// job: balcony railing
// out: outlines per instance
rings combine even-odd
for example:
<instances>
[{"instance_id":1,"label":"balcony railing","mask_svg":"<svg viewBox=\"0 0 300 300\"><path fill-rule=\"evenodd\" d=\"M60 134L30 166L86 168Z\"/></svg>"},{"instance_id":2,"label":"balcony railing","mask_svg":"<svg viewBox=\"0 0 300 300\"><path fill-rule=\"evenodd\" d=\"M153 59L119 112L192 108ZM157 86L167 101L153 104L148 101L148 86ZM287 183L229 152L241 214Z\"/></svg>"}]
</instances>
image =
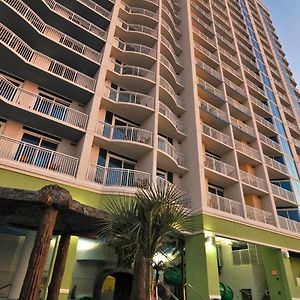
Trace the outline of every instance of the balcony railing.
<instances>
[{"instance_id":1,"label":"balcony railing","mask_svg":"<svg viewBox=\"0 0 300 300\"><path fill-rule=\"evenodd\" d=\"M265 155L264 156L266 164L267 165L280 172L287 175L288 177L289 173L288 170L286 166L286 165L283 164L276 161L276 160L269 157Z\"/></svg>"},{"instance_id":2,"label":"balcony railing","mask_svg":"<svg viewBox=\"0 0 300 300\"><path fill-rule=\"evenodd\" d=\"M101 5L99 5L93 1L91 0L75 0L77 1L88 7L92 10L99 14L100 15L110 20L111 18L111 13L103 8Z\"/></svg>"},{"instance_id":3,"label":"balcony railing","mask_svg":"<svg viewBox=\"0 0 300 300\"><path fill-rule=\"evenodd\" d=\"M273 214L269 212L250 206L246 205L246 210L247 218L263 223L271 225L276 226L275 218Z\"/></svg>"},{"instance_id":4,"label":"balcony railing","mask_svg":"<svg viewBox=\"0 0 300 300\"><path fill-rule=\"evenodd\" d=\"M183 63L181 59L177 56L173 48L173 47L169 41L162 35L161 36L161 41L171 53L175 61L178 65L182 67Z\"/></svg>"},{"instance_id":5,"label":"balcony railing","mask_svg":"<svg viewBox=\"0 0 300 300\"><path fill-rule=\"evenodd\" d=\"M259 161L261 160L260 157L259 151L251 147L246 144L239 141L235 140L235 146L237 150L246 155Z\"/></svg>"},{"instance_id":6,"label":"balcony railing","mask_svg":"<svg viewBox=\"0 0 300 300\"><path fill-rule=\"evenodd\" d=\"M224 80L225 84L231 88L233 90L237 92L241 95L246 98L247 96L245 90L239 86L228 79L226 78L224 78Z\"/></svg>"},{"instance_id":7,"label":"balcony railing","mask_svg":"<svg viewBox=\"0 0 300 300\"><path fill-rule=\"evenodd\" d=\"M242 170L238 170L240 171L241 181L244 183L254 187L258 188L262 190L267 191L267 186L266 181L254 175L249 173Z\"/></svg>"},{"instance_id":8,"label":"balcony railing","mask_svg":"<svg viewBox=\"0 0 300 300\"><path fill-rule=\"evenodd\" d=\"M161 19L162 24L168 32L172 38L174 44L178 49L182 50L181 46L179 42L173 33L171 28L163 18L162 21Z\"/></svg>"},{"instance_id":9,"label":"balcony railing","mask_svg":"<svg viewBox=\"0 0 300 300\"><path fill-rule=\"evenodd\" d=\"M159 112L163 115L169 120L173 123L178 132L185 134L186 134L186 131L183 122L180 121L169 108L164 103L160 102L159 103Z\"/></svg>"},{"instance_id":10,"label":"balcony railing","mask_svg":"<svg viewBox=\"0 0 300 300\"><path fill-rule=\"evenodd\" d=\"M200 43L194 42L194 45L196 49L203 53L212 60L216 63L219 64L219 60L217 56L208 50L204 47L199 44Z\"/></svg>"},{"instance_id":11,"label":"balcony railing","mask_svg":"<svg viewBox=\"0 0 300 300\"><path fill-rule=\"evenodd\" d=\"M96 134L104 137L111 140L120 141L127 141L140 143L150 145L152 145L152 132L151 132L147 130L136 127L123 126L113 125L100 121L97 124L95 132Z\"/></svg>"},{"instance_id":12,"label":"balcony railing","mask_svg":"<svg viewBox=\"0 0 300 300\"><path fill-rule=\"evenodd\" d=\"M249 135L250 136L255 137L255 132L253 128L246 124L245 124L237 119L233 117L231 117L231 120L232 126Z\"/></svg>"},{"instance_id":13,"label":"balcony railing","mask_svg":"<svg viewBox=\"0 0 300 300\"><path fill-rule=\"evenodd\" d=\"M230 136L227 135L207 125L203 123L202 124L202 130L203 134L204 134L214 139L223 144L225 144L230 147L232 147L232 144Z\"/></svg>"},{"instance_id":14,"label":"balcony railing","mask_svg":"<svg viewBox=\"0 0 300 300\"><path fill-rule=\"evenodd\" d=\"M288 200L292 202L297 202L295 194L292 192L282 188L276 185L271 183L272 190L273 194L281 198Z\"/></svg>"},{"instance_id":15,"label":"balcony railing","mask_svg":"<svg viewBox=\"0 0 300 300\"><path fill-rule=\"evenodd\" d=\"M177 95L173 88L168 82L169 81L165 80L161 75L160 78L160 83L161 87L162 87L170 94L177 105L179 107L183 109L185 109L185 103L181 97Z\"/></svg>"},{"instance_id":16,"label":"balcony railing","mask_svg":"<svg viewBox=\"0 0 300 300\"><path fill-rule=\"evenodd\" d=\"M102 39L106 39L106 32L97 26L75 13L60 4L53 0L42 0L47 7L54 12L63 18L67 19L68 20L80 27L86 30L92 34Z\"/></svg>"},{"instance_id":17,"label":"balcony railing","mask_svg":"<svg viewBox=\"0 0 300 300\"><path fill-rule=\"evenodd\" d=\"M231 106L242 112L246 115L250 117L251 115L249 108L242 104L232 98L228 96L227 95L228 102Z\"/></svg>"},{"instance_id":18,"label":"balcony railing","mask_svg":"<svg viewBox=\"0 0 300 300\"><path fill-rule=\"evenodd\" d=\"M120 64L116 62L113 62L114 67L113 70L117 73L121 75L126 75L139 77L149 80L153 82L155 81L155 74L153 71L140 67L130 65L126 65Z\"/></svg>"},{"instance_id":19,"label":"balcony railing","mask_svg":"<svg viewBox=\"0 0 300 300\"><path fill-rule=\"evenodd\" d=\"M211 67L200 60L196 58L196 65L207 73L209 74L220 81L222 81L222 78L220 72L219 72L215 70Z\"/></svg>"},{"instance_id":20,"label":"balcony railing","mask_svg":"<svg viewBox=\"0 0 300 300\"><path fill-rule=\"evenodd\" d=\"M107 97L111 100L117 103L123 103L134 104L143 106L147 107L151 109L154 109L154 98L150 96L143 94L135 92L127 91L119 91L108 87L107 90Z\"/></svg>"},{"instance_id":21,"label":"balcony railing","mask_svg":"<svg viewBox=\"0 0 300 300\"><path fill-rule=\"evenodd\" d=\"M137 32L146 34L151 36L152 37L157 38L157 31L149 27L143 25L135 24L128 24L125 22L124 21L120 20L121 24L121 27L125 30L129 32Z\"/></svg>"},{"instance_id":22,"label":"balcony railing","mask_svg":"<svg viewBox=\"0 0 300 300\"><path fill-rule=\"evenodd\" d=\"M295 221L281 216L278 216L279 222L280 227L283 229L294 232L299 233L300 233L300 222Z\"/></svg>"},{"instance_id":23,"label":"balcony railing","mask_svg":"<svg viewBox=\"0 0 300 300\"><path fill-rule=\"evenodd\" d=\"M24 3L20 0L3 0L6 5L7 5L23 18L37 31L44 36L51 40L63 45L71 50L76 52L98 63L101 61L102 54L89 47L67 35L47 24L29 7ZM91 0L84 0L89 1Z\"/></svg>"},{"instance_id":24,"label":"balcony railing","mask_svg":"<svg viewBox=\"0 0 300 300\"><path fill-rule=\"evenodd\" d=\"M161 54L161 62L168 68L172 75L175 80L176 83L182 86L184 86L184 82L182 77L176 73L176 72L173 66L170 62L165 56Z\"/></svg>"},{"instance_id":25,"label":"balcony railing","mask_svg":"<svg viewBox=\"0 0 300 300\"><path fill-rule=\"evenodd\" d=\"M187 157L183 154L177 151L175 148L167 139L160 136L158 136L158 149L166 153L174 159L178 165L179 166L186 168L188 167L187 164Z\"/></svg>"},{"instance_id":26,"label":"balcony railing","mask_svg":"<svg viewBox=\"0 0 300 300\"><path fill-rule=\"evenodd\" d=\"M0 26L0 43L4 44L8 48L21 58L23 60L29 64L33 66L49 73L57 77L65 80L80 87L84 88L90 91L94 91L95 85L95 79L88 76L47 56L34 50L30 47L22 40L10 30L2 24Z\"/></svg>"},{"instance_id":27,"label":"balcony railing","mask_svg":"<svg viewBox=\"0 0 300 300\"><path fill-rule=\"evenodd\" d=\"M212 39L207 36L199 30L195 28L193 28L193 33L200 37L200 38L204 40L209 44L215 48L216 48L216 44L215 40Z\"/></svg>"},{"instance_id":28,"label":"balcony railing","mask_svg":"<svg viewBox=\"0 0 300 300\"><path fill-rule=\"evenodd\" d=\"M153 19L158 20L158 15L155 13L149 10L137 7L131 7L128 5L124 3L121 4L124 6L124 10L130 14L138 14L149 17Z\"/></svg>"},{"instance_id":29,"label":"balcony railing","mask_svg":"<svg viewBox=\"0 0 300 300\"><path fill-rule=\"evenodd\" d=\"M118 168L108 168L104 167L94 164L90 164L87 176L87 180L101 185L112 186L130 187L139 188L145 188L149 186L150 182L150 174L148 173L135 170Z\"/></svg>"},{"instance_id":30,"label":"balcony railing","mask_svg":"<svg viewBox=\"0 0 300 300\"><path fill-rule=\"evenodd\" d=\"M243 216L242 205L238 202L215 194L208 192L207 205L212 208L228 213L240 216Z\"/></svg>"},{"instance_id":31,"label":"balcony railing","mask_svg":"<svg viewBox=\"0 0 300 300\"><path fill-rule=\"evenodd\" d=\"M223 92L211 85L205 81L203 80L198 80L198 86L202 87L205 90L209 92L217 97L222 100L225 101L225 97Z\"/></svg>"},{"instance_id":32,"label":"balcony railing","mask_svg":"<svg viewBox=\"0 0 300 300\"><path fill-rule=\"evenodd\" d=\"M140 44L130 43L126 43L122 41L118 40L116 40L115 43L116 46L121 50L125 52L133 52L147 55L151 57L156 58L156 50L146 46Z\"/></svg>"},{"instance_id":33,"label":"balcony railing","mask_svg":"<svg viewBox=\"0 0 300 300\"><path fill-rule=\"evenodd\" d=\"M7 103L15 106L20 107L35 113L44 115L56 120L84 129L86 128L88 117L87 115L83 113L66 106L59 103L60 99L56 98L52 101L46 98L36 94L34 94L18 87L17 87L0 75L0 95L1 99Z\"/></svg>"},{"instance_id":34,"label":"balcony railing","mask_svg":"<svg viewBox=\"0 0 300 300\"><path fill-rule=\"evenodd\" d=\"M21 163L24 164L28 164L38 168L40 168L64 174L66 175L75 176L77 171L78 159L74 157L61 153L54 151L28 143L21 141L16 140L6 136L1 135L0 138L0 158Z\"/></svg>"},{"instance_id":35,"label":"balcony railing","mask_svg":"<svg viewBox=\"0 0 300 300\"><path fill-rule=\"evenodd\" d=\"M255 113L255 117L256 121L263 125L269 129L274 132L276 132L276 128L273 123L270 122L259 115Z\"/></svg>"},{"instance_id":36,"label":"balcony railing","mask_svg":"<svg viewBox=\"0 0 300 300\"><path fill-rule=\"evenodd\" d=\"M220 109L202 99L200 99L200 106L201 110L205 111L221 120L225 121L225 122L229 123L228 117L227 114Z\"/></svg>"},{"instance_id":37,"label":"balcony railing","mask_svg":"<svg viewBox=\"0 0 300 300\"><path fill-rule=\"evenodd\" d=\"M252 96L250 98L252 103L253 103L262 109L270 114L272 114L270 107L265 104L261 101Z\"/></svg>"},{"instance_id":38,"label":"balcony railing","mask_svg":"<svg viewBox=\"0 0 300 300\"><path fill-rule=\"evenodd\" d=\"M264 143L268 145L270 147L277 150L277 151L282 152L280 144L279 144L266 136L260 133L259 136L260 136L260 140Z\"/></svg>"},{"instance_id":39,"label":"balcony railing","mask_svg":"<svg viewBox=\"0 0 300 300\"><path fill-rule=\"evenodd\" d=\"M204 166L217 172L222 174L236 179L237 177L236 169L232 166L223 162L212 158L208 156L205 156Z\"/></svg>"}]
</instances>

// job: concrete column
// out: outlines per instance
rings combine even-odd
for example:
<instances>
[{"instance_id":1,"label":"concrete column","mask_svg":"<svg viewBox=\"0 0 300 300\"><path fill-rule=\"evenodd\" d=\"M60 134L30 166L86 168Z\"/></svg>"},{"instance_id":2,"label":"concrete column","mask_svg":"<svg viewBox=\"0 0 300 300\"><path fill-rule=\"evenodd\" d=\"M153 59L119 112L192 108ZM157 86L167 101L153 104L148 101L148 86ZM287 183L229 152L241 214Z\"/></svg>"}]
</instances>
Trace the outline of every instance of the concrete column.
<instances>
[{"instance_id":1,"label":"concrete column","mask_svg":"<svg viewBox=\"0 0 300 300\"><path fill-rule=\"evenodd\" d=\"M205 237L205 233L190 237L186 239L185 249L186 253L186 290L187 300L199 300L201 296L204 299L221 299L220 295L219 280L217 260L217 253L215 241L215 237Z\"/></svg>"},{"instance_id":2,"label":"concrete column","mask_svg":"<svg viewBox=\"0 0 300 300\"><path fill-rule=\"evenodd\" d=\"M16 272L13 280L11 289L9 294L8 299L12 300L15 299L19 299L20 292L22 287L25 276L27 269L29 260L34 243L36 233L33 231L28 231L24 243L18 263L16 270Z\"/></svg>"}]
</instances>

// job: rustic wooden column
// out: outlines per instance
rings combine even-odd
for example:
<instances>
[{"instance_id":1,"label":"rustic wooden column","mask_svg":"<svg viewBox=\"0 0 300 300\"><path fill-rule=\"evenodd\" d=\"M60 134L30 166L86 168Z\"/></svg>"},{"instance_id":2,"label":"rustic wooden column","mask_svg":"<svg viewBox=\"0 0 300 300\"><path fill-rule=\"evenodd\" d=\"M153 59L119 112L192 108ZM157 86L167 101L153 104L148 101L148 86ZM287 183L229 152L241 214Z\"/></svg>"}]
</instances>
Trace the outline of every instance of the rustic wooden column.
<instances>
[{"instance_id":1,"label":"rustic wooden column","mask_svg":"<svg viewBox=\"0 0 300 300\"><path fill-rule=\"evenodd\" d=\"M68 191L56 185L50 185L43 188L39 191L40 197L40 201L44 206L41 217L40 223L35 240L35 242L31 254L26 274L20 295L19 300L36 300L38 299L41 282L48 253L50 244L52 238L58 212L58 208L60 204L67 207L72 200L72 198Z\"/></svg>"},{"instance_id":2,"label":"rustic wooden column","mask_svg":"<svg viewBox=\"0 0 300 300\"><path fill-rule=\"evenodd\" d=\"M60 239L58 249L54 266L51 281L48 290L47 300L57 300L59 296L61 283L64 273L66 260L70 243L70 235L62 235Z\"/></svg>"}]
</instances>

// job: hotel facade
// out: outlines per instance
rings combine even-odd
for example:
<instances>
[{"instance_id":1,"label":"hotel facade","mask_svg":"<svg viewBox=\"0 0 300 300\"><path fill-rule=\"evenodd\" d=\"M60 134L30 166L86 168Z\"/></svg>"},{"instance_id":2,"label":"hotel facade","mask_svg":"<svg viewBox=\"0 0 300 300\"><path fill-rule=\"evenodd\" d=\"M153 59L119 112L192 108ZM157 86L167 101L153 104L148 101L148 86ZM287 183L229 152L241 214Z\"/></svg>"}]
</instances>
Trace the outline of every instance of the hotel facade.
<instances>
[{"instance_id":1,"label":"hotel facade","mask_svg":"<svg viewBox=\"0 0 300 300\"><path fill-rule=\"evenodd\" d=\"M185 191L197 228L196 233L185 240L183 274L186 299L225 299L220 284L231 289L237 299L300 300L300 292L300 94L267 10L260 0L4 0L0 0L0 186L37 190L48 184L57 183L70 191L74 199L88 205L101 208L101 202L109 194L130 194L154 181L157 185L174 184ZM92 295L94 278L104 269L114 265L116 260L113 250L101 242L72 238L59 299L68 299L72 287L77 286L77 293ZM0 227L0 299L18 299L34 239L34 232L15 228ZM56 247L55 238L49 255L41 296L46 291ZM113 299L113 281L108 281L102 290L104 299Z\"/></svg>"}]
</instances>

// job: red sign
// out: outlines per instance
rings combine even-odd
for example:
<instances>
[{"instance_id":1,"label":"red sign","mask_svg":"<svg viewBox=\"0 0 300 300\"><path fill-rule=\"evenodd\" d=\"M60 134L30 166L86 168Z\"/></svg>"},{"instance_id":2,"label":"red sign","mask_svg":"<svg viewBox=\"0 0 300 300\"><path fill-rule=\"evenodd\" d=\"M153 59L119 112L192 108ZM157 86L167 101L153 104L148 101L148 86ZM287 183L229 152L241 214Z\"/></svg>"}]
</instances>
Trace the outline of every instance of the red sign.
<instances>
[{"instance_id":1,"label":"red sign","mask_svg":"<svg viewBox=\"0 0 300 300\"><path fill-rule=\"evenodd\" d=\"M272 275L277 275L278 273L278 271L276 270L272 270Z\"/></svg>"}]
</instances>

